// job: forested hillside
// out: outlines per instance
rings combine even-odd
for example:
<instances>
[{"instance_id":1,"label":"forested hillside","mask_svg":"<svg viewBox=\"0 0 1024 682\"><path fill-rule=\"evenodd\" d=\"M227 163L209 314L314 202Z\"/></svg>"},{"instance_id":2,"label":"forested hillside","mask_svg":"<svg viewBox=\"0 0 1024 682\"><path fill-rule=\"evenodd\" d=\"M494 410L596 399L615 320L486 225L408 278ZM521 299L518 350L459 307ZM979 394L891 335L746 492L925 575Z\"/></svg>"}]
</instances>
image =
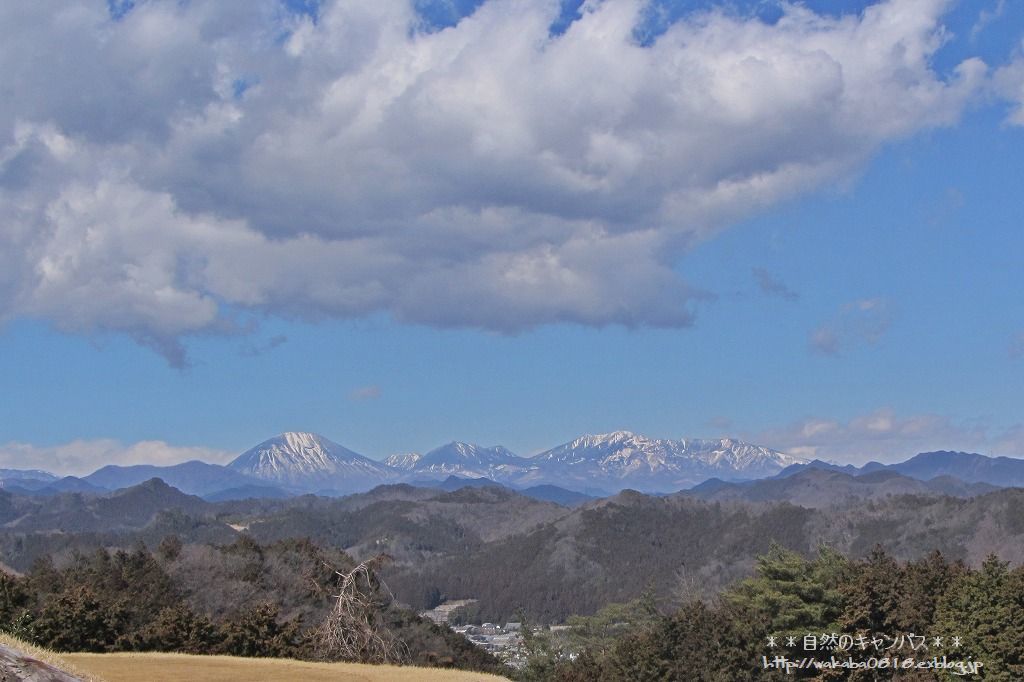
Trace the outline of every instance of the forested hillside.
<instances>
[{"instance_id":1,"label":"forested hillside","mask_svg":"<svg viewBox=\"0 0 1024 682\"><path fill-rule=\"evenodd\" d=\"M808 555L823 543L850 557L863 557L878 543L899 559L915 559L937 549L949 558L977 566L990 552L1014 563L1024 562L1024 490L1008 489L960 498L890 477L811 471L784 480L658 497L629 491L571 508L533 499L499 487L468 487L449 492L405 485L383 486L367 493L341 498L306 497L208 503L153 481L105 497L68 493L41 500L0 493L0 560L13 570L28 571L39 557L50 556L61 566L98 548L133 548L140 542L153 549L168 535L177 535L190 552L248 537L264 545L301 537L361 560L386 552L394 559L382 573L399 601L419 610L445 599L477 598L480 618L495 621L513 620L519 610L538 622L560 622L574 614L593 614L606 603L632 600L649 587L664 602L683 584L695 585L708 595L749 574L756 558L774 543ZM782 492L803 503L794 505Z\"/></svg>"},{"instance_id":2,"label":"forested hillside","mask_svg":"<svg viewBox=\"0 0 1024 682\"><path fill-rule=\"evenodd\" d=\"M541 632L527 638L531 656L520 680L571 682L655 680L890 680L917 681L969 679L1016 682L1024 678L1024 570L990 556L976 569L935 552L914 561L899 562L879 547L860 560L851 560L830 550L822 550L811 560L776 546L757 560L757 574L731 586L713 600L684 599L677 608L660 610L648 599L606 607L594 617L571 619L572 629L558 633Z\"/></svg>"},{"instance_id":3,"label":"forested hillside","mask_svg":"<svg viewBox=\"0 0 1024 682\"><path fill-rule=\"evenodd\" d=\"M847 506L813 509L782 502L755 504L736 502L706 502L682 496L659 498L629 492L585 506L557 520L530 531L456 555L415 566L394 565L387 578L399 597L418 607L430 607L429 598L477 598L482 619L498 621L512 617L519 608L530 617L543 622L560 622L573 613L593 613L606 603L633 599L650 587L660 599L669 599L684 583L709 595L750 573L756 555L766 552L773 543L808 555L822 543L852 557L863 557L878 543L900 559L915 559L937 549L950 558L977 565L991 552L1019 564L1024 558L1024 490L1006 490L967 500L943 496L896 496Z\"/></svg>"},{"instance_id":4,"label":"forested hillside","mask_svg":"<svg viewBox=\"0 0 1024 682\"><path fill-rule=\"evenodd\" d=\"M153 553L141 545L130 551L98 549L89 554L76 555L59 567L48 557L38 560L29 572L20 576L0 571L0 629L29 642L57 651L169 651L173 652L444 665L483 670L498 670L498 662L468 641L395 605L374 572L384 557L362 575L352 559L342 552L322 548L302 539L262 545L243 537L228 545L183 545L177 536L167 536ZM346 577L366 575L357 586L362 603L357 614L366 637L346 649L330 636L339 621L337 613L338 594L346 594Z\"/></svg>"}]
</instances>

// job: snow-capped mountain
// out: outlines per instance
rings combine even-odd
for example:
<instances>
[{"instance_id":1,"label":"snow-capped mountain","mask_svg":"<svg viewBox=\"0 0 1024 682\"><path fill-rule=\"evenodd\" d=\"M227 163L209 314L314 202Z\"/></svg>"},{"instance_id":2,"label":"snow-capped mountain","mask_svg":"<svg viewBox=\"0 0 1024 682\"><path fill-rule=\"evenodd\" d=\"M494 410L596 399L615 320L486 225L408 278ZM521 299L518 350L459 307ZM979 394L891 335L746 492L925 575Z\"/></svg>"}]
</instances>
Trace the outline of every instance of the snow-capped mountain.
<instances>
[{"instance_id":1,"label":"snow-capped mountain","mask_svg":"<svg viewBox=\"0 0 1024 682\"><path fill-rule=\"evenodd\" d=\"M487 447L454 441L426 453L395 454L382 461L372 460L314 433L288 432L272 438L244 452L226 466L193 462L163 467L140 465L126 467L106 466L83 480L87 484L110 490L156 477L194 494L213 495L225 492L272 490L275 494L304 493L344 494L368 490L380 484L442 480L454 476L471 479L485 478L511 487L523 489L540 485L553 485L598 495L631 488L649 492L672 492L685 489L712 478L733 481L770 477L805 460L733 439L704 440L696 439L653 439L623 430L607 434L583 436L533 457L521 457L500 446ZM26 472L39 476L52 476L43 472ZM37 487L46 485L46 481L34 481ZM16 484L10 480L0 486Z\"/></svg>"},{"instance_id":2,"label":"snow-capped mountain","mask_svg":"<svg viewBox=\"0 0 1024 682\"><path fill-rule=\"evenodd\" d=\"M228 464L229 469L275 484L308 491L350 491L370 488L381 483L446 478L452 475L468 478L487 478L503 484L522 487L540 484L568 485L583 490L619 490L627 487L647 491L674 491L695 485L712 477L727 480L742 480L772 476L801 460L773 450L732 439L707 440L693 439L674 440L654 439L625 431L599 435L587 435L531 458L520 457L501 446L488 447L454 441L423 454L411 453L393 455L382 462L371 460L313 433L286 433L258 445Z\"/></svg>"},{"instance_id":3,"label":"snow-capped mountain","mask_svg":"<svg viewBox=\"0 0 1024 682\"><path fill-rule=\"evenodd\" d=\"M694 456L717 470L737 472L745 478L752 479L772 476L789 466L808 461L762 446L755 445L729 438L721 439L684 439L675 441L694 454Z\"/></svg>"},{"instance_id":4,"label":"snow-capped mountain","mask_svg":"<svg viewBox=\"0 0 1024 682\"><path fill-rule=\"evenodd\" d=\"M398 469L408 471L413 470L418 462L422 459L423 455L419 453L413 452L411 453L404 453L394 454L389 456L383 460L385 465Z\"/></svg>"},{"instance_id":5,"label":"snow-capped mountain","mask_svg":"<svg viewBox=\"0 0 1024 682\"><path fill-rule=\"evenodd\" d=\"M0 469L0 480L5 480L18 481L29 480L51 482L58 480L59 477L49 472L36 469L5 469Z\"/></svg>"},{"instance_id":6,"label":"snow-capped mountain","mask_svg":"<svg viewBox=\"0 0 1024 682\"><path fill-rule=\"evenodd\" d=\"M617 431L609 434L583 436L538 455L531 460L537 464L532 475L520 483L540 481L568 483L575 482L615 489L630 487L653 491L671 491L691 486L713 477L725 480L741 480L775 475L786 467L804 461L777 451L733 439L683 439L679 440L655 439L625 431Z\"/></svg>"},{"instance_id":7,"label":"snow-capped mountain","mask_svg":"<svg viewBox=\"0 0 1024 682\"><path fill-rule=\"evenodd\" d=\"M443 478L452 475L475 478L484 477L503 482L508 481L530 470L533 465L531 460L520 457L501 446L486 447L454 441L435 449L418 458L409 470L420 476Z\"/></svg>"},{"instance_id":8,"label":"snow-capped mountain","mask_svg":"<svg viewBox=\"0 0 1024 682\"><path fill-rule=\"evenodd\" d=\"M391 479L395 477L395 471L383 463L369 459L321 436L310 433L288 432L263 442L242 454L226 466L231 469L255 478L283 485L306 489L345 490L364 489Z\"/></svg>"}]
</instances>

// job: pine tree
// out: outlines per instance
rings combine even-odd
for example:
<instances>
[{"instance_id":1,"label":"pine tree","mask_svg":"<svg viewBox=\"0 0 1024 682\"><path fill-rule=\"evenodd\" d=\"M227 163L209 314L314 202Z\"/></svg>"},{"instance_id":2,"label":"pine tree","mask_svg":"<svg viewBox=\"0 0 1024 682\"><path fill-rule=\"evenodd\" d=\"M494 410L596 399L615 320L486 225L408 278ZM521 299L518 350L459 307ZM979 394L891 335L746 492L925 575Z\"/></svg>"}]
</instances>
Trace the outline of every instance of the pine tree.
<instances>
[{"instance_id":1,"label":"pine tree","mask_svg":"<svg viewBox=\"0 0 1024 682\"><path fill-rule=\"evenodd\" d=\"M844 610L839 624L844 631L862 634L891 634L895 629L901 594L900 586L901 572L899 564L877 544L867 558L854 564L851 579L844 583L841 589L844 599Z\"/></svg>"},{"instance_id":2,"label":"pine tree","mask_svg":"<svg viewBox=\"0 0 1024 682\"><path fill-rule=\"evenodd\" d=\"M961 646L953 650L957 658L979 661L983 664L983 679L1001 682L1017 682L1024 679L1024 572L1019 568L1011 572L1007 564L994 555L989 555L979 570L966 572L955 581L941 600L936 612L936 633L944 637L948 648L954 637L960 637ZM948 679L959 679L951 674Z\"/></svg>"},{"instance_id":3,"label":"pine tree","mask_svg":"<svg viewBox=\"0 0 1024 682\"><path fill-rule=\"evenodd\" d=\"M774 633L801 636L809 632L821 632L837 629L836 622L842 607L842 595L837 588L847 568L847 562L838 553L823 547L813 562L796 553L776 545L757 559L757 574L722 594L725 602L765 622L768 630Z\"/></svg>"}]
</instances>

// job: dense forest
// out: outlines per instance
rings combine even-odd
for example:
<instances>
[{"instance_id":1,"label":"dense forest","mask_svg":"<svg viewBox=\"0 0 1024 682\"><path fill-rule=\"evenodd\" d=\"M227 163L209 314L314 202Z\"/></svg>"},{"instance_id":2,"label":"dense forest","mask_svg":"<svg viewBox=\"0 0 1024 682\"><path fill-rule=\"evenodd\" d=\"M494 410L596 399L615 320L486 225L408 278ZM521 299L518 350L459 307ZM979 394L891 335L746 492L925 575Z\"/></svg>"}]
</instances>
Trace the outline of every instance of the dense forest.
<instances>
[{"instance_id":1,"label":"dense forest","mask_svg":"<svg viewBox=\"0 0 1024 682\"><path fill-rule=\"evenodd\" d=\"M308 538L319 547L339 549L358 562L384 552L394 559L380 573L399 601L417 612L446 599L477 599L479 619L500 623L515 620L519 611L538 624L562 623L571 615L592 615L607 603L628 602L650 588L661 601L673 594L683 582L697 586L706 597L751 574L756 558L775 543L807 556L823 543L852 558L864 558L879 543L897 560L915 560L934 550L976 567L990 552L1016 564L1024 562L1024 489L1003 489L969 497L900 492L913 484L899 478L859 477L811 471L779 481L762 482L743 490L747 496L783 495L781 500L717 499L726 490L703 491L711 500L690 493L656 497L631 491L571 508L532 499L500 487L464 488L450 492L404 485L382 486L368 493L339 498L307 496L282 500L252 500L212 503L184 494L157 480L104 496L69 493L33 499L0 491L0 560L13 572L27 573L44 556L61 565L101 548L157 547L165 536L176 534L191 553L207 546L229 546L245 536L267 546L294 538Z\"/></svg>"},{"instance_id":2,"label":"dense forest","mask_svg":"<svg viewBox=\"0 0 1024 682\"><path fill-rule=\"evenodd\" d=\"M379 633L394 644L391 660L422 665L442 665L504 673L524 682L558 682L662 680L945 680L967 678L1010 682L1024 678L1024 569L990 556L977 568L935 552L914 561L898 561L879 546L858 560L823 547L812 558L775 545L757 559L754 574L709 597L697 580L681 581L671 599L659 599L651 590L628 602L607 604L592 615L569 617L567 627L549 628L526 622L523 640L525 666L509 669L455 633L422 620L392 603L371 567L365 589ZM325 648L325 623L330 623L332 597L356 565L347 555L299 539L262 545L245 538L228 545L183 545L176 536L167 536L153 553L141 546L129 551L100 551L76 556L59 568L47 557L21 577L0 571L0 629L35 644L63 651L164 651L331 660L385 661L371 646L344 656Z\"/></svg>"},{"instance_id":3,"label":"dense forest","mask_svg":"<svg viewBox=\"0 0 1024 682\"><path fill-rule=\"evenodd\" d=\"M756 556L765 553L775 543L802 554L812 554L823 543L853 558L865 557L879 544L899 560L917 559L936 549L951 559L977 566L991 552L1019 564L1024 543L1024 490L1003 490L968 500L944 496L899 495L847 506L814 509L785 502L759 503L705 501L683 496L655 497L629 491L579 508L559 519L494 542L485 543L460 553L434 557L418 564L395 564L385 577L400 598L418 608L430 607L435 599L478 598L481 619L497 622L512 619L520 608L534 622L559 623L574 614L593 614L605 604L632 600L649 588L661 599L671 596L683 582L709 597L752 572Z\"/></svg>"},{"instance_id":4,"label":"dense forest","mask_svg":"<svg viewBox=\"0 0 1024 682\"><path fill-rule=\"evenodd\" d=\"M0 628L45 647L94 651L156 650L382 661L381 649L348 641L333 608L344 576L383 555L360 584L374 641L405 662L496 670L499 662L454 633L417 618L415 612L452 598L478 600L456 620L532 623L540 632L527 631L528 666L518 673L530 679L781 679L786 673L763 665L762 656L797 656L798 650L767 647L766 640L832 632L874 640L875 635L961 636L959 651L985 664L983 679L1017 679L1024 642L1021 562L1024 557L1024 490L973 491L967 496L924 490L899 478L812 473L775 482L658 497L631 491L571 508L529 498L496 486L445 491L398 485L337 499L309 496L281 500L203 501L155 480L108 495L65 493L44 498L0 492ZM850 679L935 679L933 670L852 672ZM830 679L840 673L803 670L788 673ZM573 623L569 631L547 630L547 625Z\"/></svg>"},{"instance_id":5,"label":"dense forest","mask_svg":"<svg viewBox=\"0 0 1024 682\"><path fill-rule=\"evenodd\" d=\"M244 536L228 545L185 545L174 535L166 537L152 553L143 544L129 551L99 549L89 554L75 554L58 567L50 557L41 558L21 577L0 571L0 629L28 642L59 651L152 651L374 662L395 662L485 670L498 670L498 662L460 636L395 605L385 587L370 574L360 586L363 611L356 615L366 624L366 640L342 652L330 635L339 623L334 608L344 590L342 582L358 566L343 552L322 549L306 540L289 540L263 546ZM375 642L395 643L385 651L374 647Z\"/></svg>"},{"instance_id":6,"label":"dense forest","mask_svg":"<svg viewBox=\"0 0 1024 682\"><path fill-rule=\"evenodd\" d=\"M593 616L572 618L568 631L529 633L526 644L531 656L519 679L536 682L715 680L727 681L808 679L825 680L900 680L909 681L974 679L1014 682L1024 679L1024 567L1013 568L993 555L973 570L936 552L915 561L898 562L879 547L858 561L823 548L813 560L776 546L757 560L756 574L733 585L710 601L682 594L675 608L661 610L651 596L606 607ZM836 661L836 668L817 667L819 663Z\"/></svg>"}]
</instances>

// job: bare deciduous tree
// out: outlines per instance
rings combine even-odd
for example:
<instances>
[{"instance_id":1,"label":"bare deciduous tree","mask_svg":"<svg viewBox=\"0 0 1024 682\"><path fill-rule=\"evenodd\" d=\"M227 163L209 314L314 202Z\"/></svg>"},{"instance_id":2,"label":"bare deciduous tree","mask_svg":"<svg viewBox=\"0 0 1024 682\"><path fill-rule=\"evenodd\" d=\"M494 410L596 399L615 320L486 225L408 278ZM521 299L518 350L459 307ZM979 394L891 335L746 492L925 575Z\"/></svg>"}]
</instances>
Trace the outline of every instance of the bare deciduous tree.
<instances>
[{"instance_id":1,"label":"bare deciduous tree","mask_svg":"<svg viewBox=\"0 0 1024 682\"><path fill-rule=\"evenodd\" d=\"M716 596L714 590L708 583L707 577L699 571L694 571L681 563L675 572L675 583L671 593L671 602L675 607L679 608L698 601L707 604L715 601Z\"/></svg>"},{"instance_id":2,"label":"bare deciduous tree","mask_svg":"<svg viewBox=\"0 0 1024 682\"><path fill-rule=\"evenodd\" d=\"M408 658L407 646L387 628L383 616L386 608L393 600L393 595L377 574L379 568L392 559L389 555L382 554L357 564L350 572L335 571L340 578L338 594L333 595L334 604L330 613L317 631L318 654L322 659L383 663L401 663Z\"/></svg>"}]
</instances>

